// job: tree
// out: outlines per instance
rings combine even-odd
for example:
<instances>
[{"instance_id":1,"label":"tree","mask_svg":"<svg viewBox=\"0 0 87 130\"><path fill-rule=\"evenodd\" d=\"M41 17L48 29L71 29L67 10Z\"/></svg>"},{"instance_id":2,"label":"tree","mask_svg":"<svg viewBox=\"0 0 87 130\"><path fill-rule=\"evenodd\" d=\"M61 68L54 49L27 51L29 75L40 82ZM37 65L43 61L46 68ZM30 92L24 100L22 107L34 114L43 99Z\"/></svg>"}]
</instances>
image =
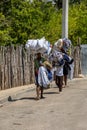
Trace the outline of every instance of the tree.
<instances>
[{"instance_id":1,"label":"tree","mask_svg":"<svg viewBox=\"0 0 87 130\"><path fill-rule=\"evenodd\" d=\"M51 2L46 3L35 0L33 2L29 2L29 0L11 0L11 5L10 3L11 8L7 11L3 9L4 8L2 3L6 1L4 0L1 1L3 2L0 2L0 7L2 7L0 11L0 43L1 45L20 44L25 44L28 39L38 39L44 36L45 36L47 40L49 40L53 45L60 37L61 39L62 13L62 9L55 9ZM79 4L70 4L69 11L69 38L73 41L74 45L77 41L77 37L81 37L82 41L82 43L86 43L87 29L87 23L86 25L87 17L87 4L86 0L81 0L81 3ZM6 4L5 8L7 9L9 6L9 4Z\"/></svg>"},{"instance_id":2,"label":"tree","mask_svg":"<svg viewBox=\"0 0 87 130\"><path fill-rule=\"evenodd\" d=\"M87 7L85 3L86 2L80 2L82 3L78 5L74 5L70 7L69 12L69 36L72 40L74 45L75 43L76 45L78 37L82 38L81 39L82 44L87 44L86 42L87 40L86 36L87 34L87 23L86 25L87 17Z\"/></svg>"},{"instance_id":3,"label":"tree","mask_svg":"<svg viewBox=\"0 0 87 130\"><path fill-rule=\"evenodd\" d=\"M53 0L56 4L57 9L61 9L62 7L62 0Z\"/></svg>"},{"instance_id":4,"label":"tree","mask_svg":"<svg viewBox=\"0 0 87 130\"><path fill-rule=\"evenodd\" d=\"M5 17L1 12L0 14L0 44L3 45L7 45L12 43L12 39L9 34L9 33L11 29L9 26L9 22L8 22Z\"/></svg>"},{"instance_id":5,"label":"tree","mask_svg":"<svg viewBox=\"0 0 87 130\"><path fill-rule=\"evenodd\" d=\"M80 4L81 2L82 1L84 0L71 0L70 1L71 4L76 4L76 3Z\"/></svg>"},{"instance_id":6,"label":"tree","mask_svg":"<svg viewBox=\"0 0 87 130\"><path fill-rule=\"evenodd\" d=\"M11 0L2 0L0 3L0 12L2 12L5 16L10 14L11 10Z\"/></svg>"}]
</instances>

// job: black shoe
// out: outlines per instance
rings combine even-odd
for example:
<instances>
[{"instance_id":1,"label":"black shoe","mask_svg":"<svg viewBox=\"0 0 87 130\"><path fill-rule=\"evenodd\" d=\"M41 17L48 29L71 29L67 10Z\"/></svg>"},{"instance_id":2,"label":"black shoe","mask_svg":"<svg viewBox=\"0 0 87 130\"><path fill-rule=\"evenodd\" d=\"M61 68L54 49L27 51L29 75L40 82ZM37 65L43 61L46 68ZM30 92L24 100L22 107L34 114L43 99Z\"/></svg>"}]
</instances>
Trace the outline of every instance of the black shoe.
<instances>
[{"instance_id":1,"label":"black shoe","mask_svg":"<svg viewBox=\"0 0 87 130\"><path fill-rule=\"evenodd\" d=\"M46 97L41 96L41 99L44 99Z\"/></svg>"},{"instance_id":2,"label":"black shoe","mask_svg":"<svg viewBox=\"0 0 87 130\"><path fill-rule=\"evenodd\" d=\"M59 89L59 92L62 92L62 89Z\"/></svg>"},{"instance_id":3,"label":"black shoe","mask_svg":"<svg viewBox=\"0 0 87 130\"><path fill-rule=\"evenodd\" d=\"M8 98L8 101L12 101L12 97L10 95Z\"/></svg>"}]
</instances>

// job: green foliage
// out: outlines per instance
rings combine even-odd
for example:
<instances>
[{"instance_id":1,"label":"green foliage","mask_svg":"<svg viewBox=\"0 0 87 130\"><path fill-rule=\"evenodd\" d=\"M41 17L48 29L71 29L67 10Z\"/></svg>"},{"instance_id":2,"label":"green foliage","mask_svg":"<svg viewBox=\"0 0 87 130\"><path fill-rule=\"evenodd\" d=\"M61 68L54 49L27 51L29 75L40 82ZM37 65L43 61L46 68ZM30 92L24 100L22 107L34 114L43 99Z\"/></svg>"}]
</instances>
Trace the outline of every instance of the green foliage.
<instances>
[{"instance_id":1,"label":"green foliage","mask_svg":"<svg viewBox=\"0 0 87 130\"><path fill-rule=\"evenodd\" d=\"M60 38L61 38L61 27L62 29L61 24L61 19L62 21L61 15L61 11L59 12L55 12L51 15L51 19L48 24L48 29L46 35L47 33L47 39L49 39L49 40L52 44L57 40Z\"/></svg>"},{"instance_id":2,"label":"green foliage","mask_svg":"<svg viewBox=\"0 0 87 130\"><path fill-rule=\"evenodd\" d=\"M45 36L47 40L49 40L52 44L61 37L62 25L62 11L61 9L57 10L49 1L46 5L46 3L35 0L34 1L33 3L30 3L29 0L3 0L0 4L0 45L22 44L25 44L28 39L38 39L44 36ZM86 0L80 0L81 3L79 4L78 5L76 1L74 1L74 4L72 4L73 2L73 0L72 0L69 9L69 37L73 42L74 46L77 42L78 37L81 37L83 45L87 40L87 22L86 24L87 18L87 5ZM61 5L61 0L59 0L58 1Z\"/></svg>"},{"instance_id":3,"label":"green foliage","mask_svg":"<svg viewBox=\"0 0 87 130\"><path fill-rule=\"evenodd\" d=\"M55 2L56 6L57 9L61 9L62 7L62 0L52 0Z\"/></svg>"},{"instance_id":4,"label":"green foliage","mask_svg":"<svg viewBox=\"0 0 87 130\"><path fill-rule=\"evenodd\" d=\"M12 39L9 34L11 28L10 28L8 23L9 23L6 19L4 15L1 13L0 14L0 45L6 45L11 44L12 40Z\"/></svg>"},{"instance_id":5,"label":"green foliage","mask_svg":"<svg viewBox=\"0 0 87 130\"><path fill-rule=\"evenodd\" d=\"M11 10L11 0L1 0L0 3L0 12L1 12L6 16L10 14Z\"/></svg>"},{"instance_id":6,"label":"green foliage","mask_svg":"<svg viewBox=\"0 0 87 130\"><path fill-rule=\"evenodd\" d=\"M75 45L77 42L78 37L82 38L81 39L81 43L83 44L87 44L86 42L87 40L87 22L86 24L87 18L87 7L83 1L80 5L74 5L70 8L69 13L69 36L72 40Z\"/></svg>"}]
</instances>

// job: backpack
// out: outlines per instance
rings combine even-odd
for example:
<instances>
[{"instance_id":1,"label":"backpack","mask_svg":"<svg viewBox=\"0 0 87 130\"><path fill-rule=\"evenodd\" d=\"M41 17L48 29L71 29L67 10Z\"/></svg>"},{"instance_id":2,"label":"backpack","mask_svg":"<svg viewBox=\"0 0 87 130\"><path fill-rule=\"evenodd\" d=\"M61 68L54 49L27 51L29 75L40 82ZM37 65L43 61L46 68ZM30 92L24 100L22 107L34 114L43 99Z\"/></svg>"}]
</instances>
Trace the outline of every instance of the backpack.
<instances>
[{"instance_id":1,"label":"backpack","mask_svg":"<svg viewBox=\"0 0 87 130\"><path fill-rule=\"evenodd\" d=\"M53 77L52 74L51 70L47 69L47 73L49 81L50 79L51 81Z\"/></svg>"}]
</instances>

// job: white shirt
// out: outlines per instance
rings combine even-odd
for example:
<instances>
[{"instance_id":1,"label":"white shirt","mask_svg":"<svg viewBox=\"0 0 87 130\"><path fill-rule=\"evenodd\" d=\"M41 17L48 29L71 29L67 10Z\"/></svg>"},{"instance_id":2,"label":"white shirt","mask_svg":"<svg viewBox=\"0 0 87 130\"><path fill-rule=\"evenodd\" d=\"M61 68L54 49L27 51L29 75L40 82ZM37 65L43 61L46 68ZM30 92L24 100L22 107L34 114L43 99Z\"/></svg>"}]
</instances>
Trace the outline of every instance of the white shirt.
<instances>
[{"instance_id":1,"label":"white shirt","mask_svg":"<svg viewBox=\"0 0 87 130\"><path fill-rule=\"evenodd\" d=\"M61 67L57 67L56 72L56 76L63 76L63 66L59 66Z\"/></svg>"}]
</instances>

